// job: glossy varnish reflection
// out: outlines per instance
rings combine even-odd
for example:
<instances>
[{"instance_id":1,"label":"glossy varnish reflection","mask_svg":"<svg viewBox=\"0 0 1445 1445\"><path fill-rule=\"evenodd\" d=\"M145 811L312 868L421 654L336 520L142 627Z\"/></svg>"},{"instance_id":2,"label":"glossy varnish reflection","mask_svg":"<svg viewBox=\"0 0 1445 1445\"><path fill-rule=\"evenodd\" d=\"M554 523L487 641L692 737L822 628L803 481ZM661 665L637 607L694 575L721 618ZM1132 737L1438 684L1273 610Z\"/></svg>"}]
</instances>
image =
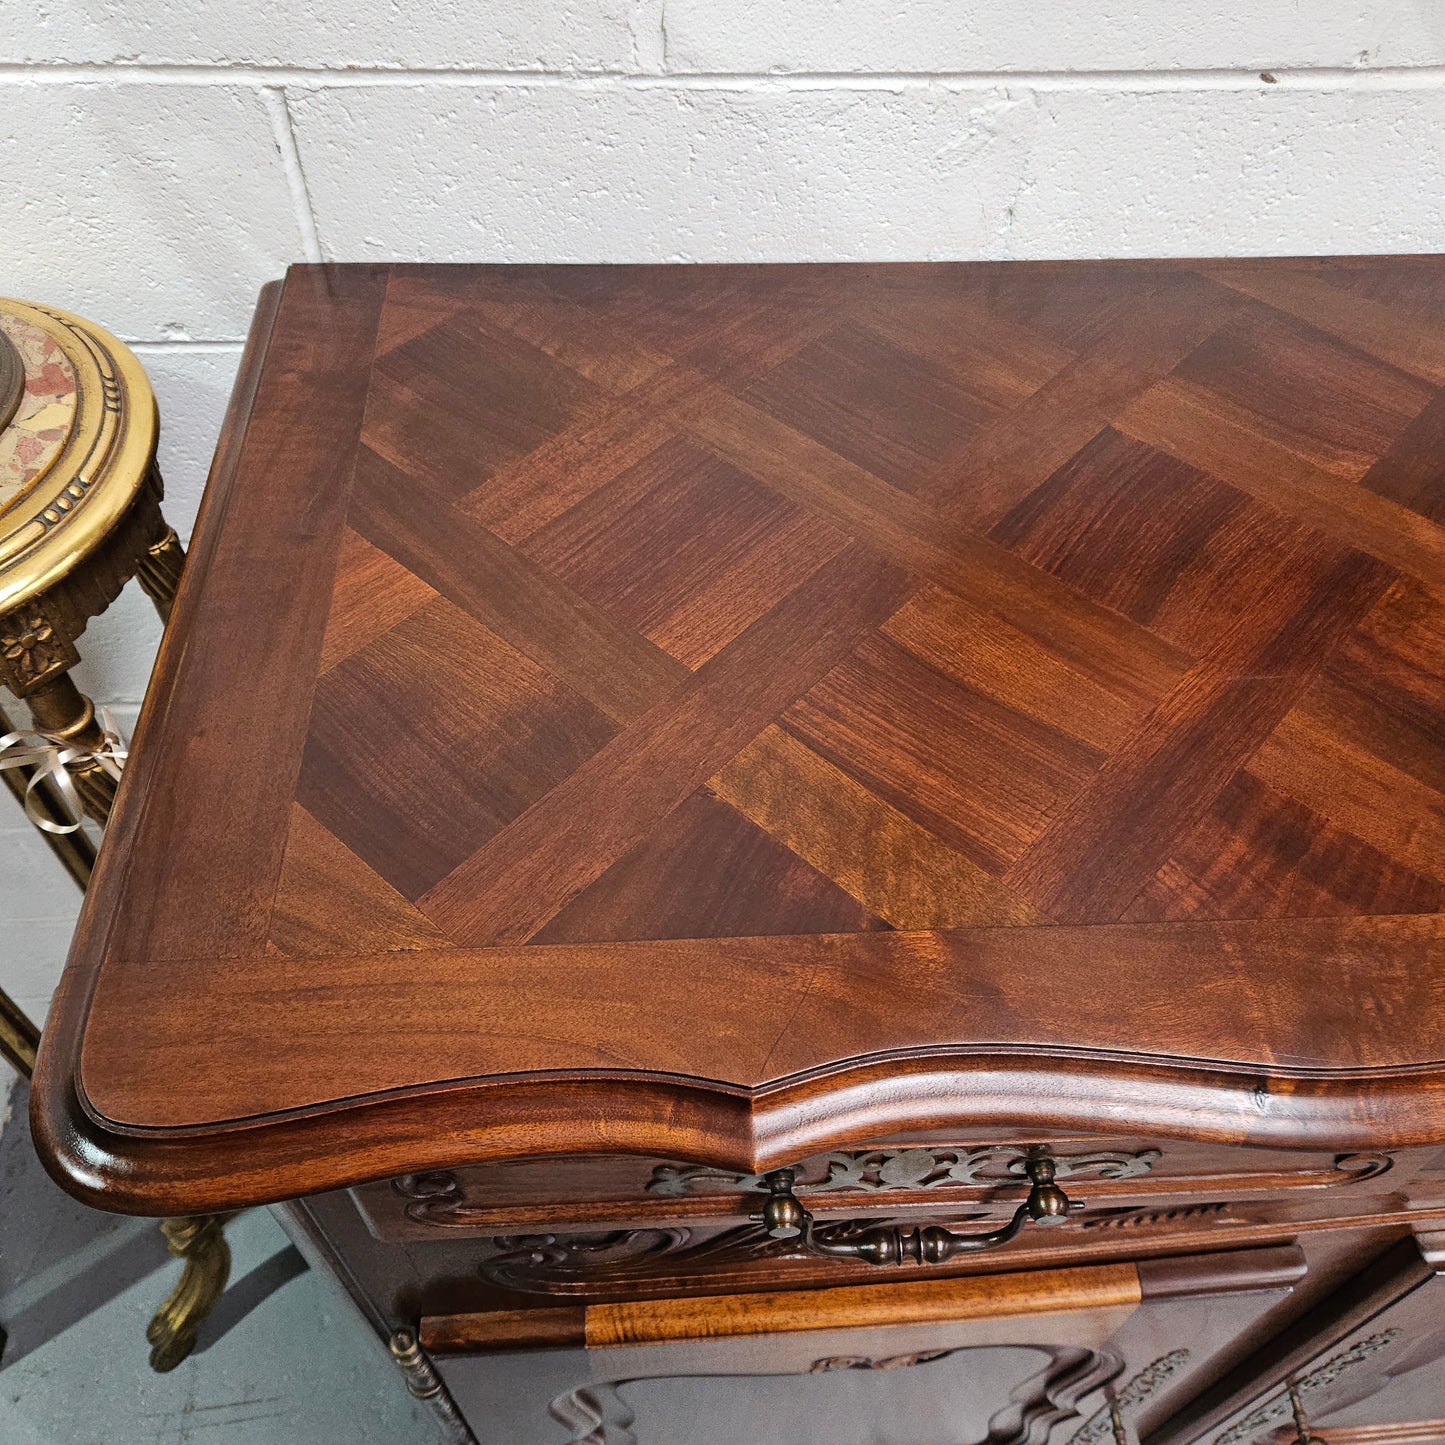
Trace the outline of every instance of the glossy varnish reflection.
<instances>
[{"instance_id":1,"label":"glossy varnish reflection","mask_svg":"<svg viewBox=\"0 0 1445 1445\"><path fill-rule=\"evenodd\" d=\"M602 1147L766 1165L890 1129L997 1123L1087 1130L1103 1109L1135 1130L1334 1147L1444 1140L1445 739L1445 263L1418 259L985 266L298 268L262 305L177 611L41 1066L39 1137L78 1186L123 1207L238 1203L466 1159Z\"/></svg>"}]
</instances>

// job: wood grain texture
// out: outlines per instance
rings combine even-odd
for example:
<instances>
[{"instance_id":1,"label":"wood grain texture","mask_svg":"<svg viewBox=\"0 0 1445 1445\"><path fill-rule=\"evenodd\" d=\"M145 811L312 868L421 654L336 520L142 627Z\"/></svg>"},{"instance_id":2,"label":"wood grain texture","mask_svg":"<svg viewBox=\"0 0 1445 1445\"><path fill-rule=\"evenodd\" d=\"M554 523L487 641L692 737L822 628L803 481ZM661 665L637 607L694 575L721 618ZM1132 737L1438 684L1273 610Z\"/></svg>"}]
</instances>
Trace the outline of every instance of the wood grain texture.
<instances>
[{"instance_id":1,"label":"wood grain texture","mask_svg":"<svg viewBox=\"0 0 1445 1445\"><path fill-rule=\"evenodd\" d=\"M759 1335L790 1331L984 1319L1077 1310L1117 1311L1121 1317L1139 1303L1138 1270L1126 1264L1054 1272L1047 1278L1034 1275L997 1276L984 1280L912 1280L817 1291L794 1291L704 1300L643 1302L637 1305L599 1305L587 1309L587 1346L598 1349L672 1340Z\"/></svg>"},{"instance_id":2,"label":"wood grain texture","mask_svg":"<svg viewBox=\"0 0 1445 1445\"><path fill-rule=\"evenodd\" d=\"M36 1134L76 1187L115 1203L278 1197L438 1161L595 1146L750 1164L891 1127L1004 1118L1087 1129L1086 1111L1175 1135L1319 1145L1367 1136L1445 1142L1438 1040L1445 802L1444 262L1370 261L773 267L324 267L293 270L246 363L172 630L47 1047Z\"/></svg>"},{"instance_id":3,"label":"wood grain texture","mask_svg":"<svg viewBox=\"0 0 1445 1445\"><path fill-rule=\"evenodd\" d=\"M487 1349L531 1347L540 1337L602 1350L632 1345L830 1330L993 1319L1071 1311L1104 1311L1118 1327L1142 1299L1138 1267L1125 1263L974 1278L891 1281L885 1284L594 1305L575 1310L515 1311L423 1319L421 1338L425 1347L441 1354ZM532 1320L534 1313L547 1316L545 1322ZM579 1315L582 1340L575 1338Z\"/></svg>"},{"instance_id":4,"label":"wood grain texture","mask_svg":"<svg viewBox=\"0 0 1445 1445\"><path fill-rule=\"evenodd\" d=\"M1441 1401L1439 1363L1445 1342L1440 1323L1441 1290L1445 1288L1435 1236L1421 1229L1368 1258L1355 1255L1355 1271L1246 1361L1196 1397L1157 1433L1164 1445L1177 1445L1206 1435L1228 1440L1281 1427L1293 1431L1287 1385L1296 1384L1310 1419L1328 1426L1344 1420L1390 1427L1362 1430L1365 1439L1430 1438L1427 1429L1401 1430L1404 1421L1430 1422L1437 1414Z\"/></svg>"},{"instance_id":5,"label":"wood grain texture","mask_svg":"<svg viewBox=\"0 0 1445 1445\"><path fill-rule=\"evenodd\" d=\"M887 932L396 952L320 960L265 958L215 984L201 1001L177 996L164 972L135 970L102 982L84 1054L92 1104L119 1123L176 1127L304 1109L330 1100L477 1077L610 1069L705 1079L744 1093L832 1067L837 1089L871 1055L914 1055L940 1066L985 1069L989 1058L1024 1052L1132 1057L1139 1066L1189 1059L1290 1075L1305 1071L1425 1070L1445 1057L1433 1020L1445 1001L1445 976L1432 966L1445 942L1445 914L1402 917L961 930L943 933ZM168 1041L167 1056L192 1081L183 1096L142 1064L154 1041L122 1022L138 1015ZM1382 1038L1358 1026L1386 998L1412 1001ZM223 1072L205 1066L217 1047L238 1053L247 1038L255 1051ZM304 1054L279 1071L272 1060L292 1036L306 1039ZM1256 1128L1288 1127L1289 1109L1273 1120L1256 1104ZM782 1118L780 1101L759 1098L757 1113ZM396 1035L426 1042L403 1052L386 1045ZM328 988L312 984L324 967Z\"/></svg>"},{"instance_id":6,"label":"wood grain texture","mask_svg":"<svg viewBox=\"0 0 1445 1445\"><path fill-rule=\"evenodd\" d=\"M238 443L237 470L255 481L229 492L224 524L203 540L208 585L194 597L194 624L201 634L214 631L217 645L188 646L171 696L158 765L169 782L147 796L134 849L128 852L128 896L149 893L151 905L115 919L115 945L134 956L169 957L189 927L213 940L220 955L242 957L264 942L282 856L342 530L385 280L384 268L321 268L296 273L283 289L263 371ZM176 847L190 818L210 817L214 830L204 847ZM260 582L279 623L277 631L255 625Z\"/></svg>"},{"instance_id":7,"label":"wood grain texture","mask_svg":"<svg viewBox=\"0 0 1445 1445\"><path fill-rule=\"evenodd\" d=\"M904 572L851 549L817 571L784 602L746 630L733 646L710 660L673 699L662 702L573 771L509 827L451 871L420 903L458 943L525 941L735 755L785 707L828 672L906 597L910 584Z\"/></svg>"}]
</instances>

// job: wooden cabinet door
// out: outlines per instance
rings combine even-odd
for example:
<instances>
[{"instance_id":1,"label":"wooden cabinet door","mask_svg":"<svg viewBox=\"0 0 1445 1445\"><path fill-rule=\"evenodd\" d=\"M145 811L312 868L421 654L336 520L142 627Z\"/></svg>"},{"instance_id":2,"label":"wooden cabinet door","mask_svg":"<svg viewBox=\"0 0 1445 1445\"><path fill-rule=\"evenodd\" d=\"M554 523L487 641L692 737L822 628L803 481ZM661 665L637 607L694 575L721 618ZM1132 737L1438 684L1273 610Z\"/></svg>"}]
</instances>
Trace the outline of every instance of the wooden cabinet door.
<instances>
[{"instance_id":1,"label":"wooden cabinet door","mask_svg":"<svg viewBox=\"0 0 1445 1445\"><path fill-rule=\"evenodd\" d=\"M747 1440L790 1445L1106 1445L1113 1439L1105 1391L1113 1390L1135 1434L1172 1412L1211 1379L1214 1358L1286 1299L1304 1272L1303 1255L1291 1246L1141 1263L934 1280L912 1273L873 1285L424 1319L422 1338L478 1438L527 1445L728 1445ZM516 1348L555 1341L557 1349Z\"/></svg>"},{"instance_id":2,"label":"wooden cabinet door","mask_svg":"<svg viewBox=\"0 0 1445 1445\"><path fill-rule=\"evenodd\" d=\"M1432 1445L1445 1439L1445 1232L1405 1239L1304 1319L1144 1441L1150 1445L1283 1445L1296 1439L1290 1390L1292 1385L1312 1429L1331 1445Z\"/></svg>"}]
</instances>

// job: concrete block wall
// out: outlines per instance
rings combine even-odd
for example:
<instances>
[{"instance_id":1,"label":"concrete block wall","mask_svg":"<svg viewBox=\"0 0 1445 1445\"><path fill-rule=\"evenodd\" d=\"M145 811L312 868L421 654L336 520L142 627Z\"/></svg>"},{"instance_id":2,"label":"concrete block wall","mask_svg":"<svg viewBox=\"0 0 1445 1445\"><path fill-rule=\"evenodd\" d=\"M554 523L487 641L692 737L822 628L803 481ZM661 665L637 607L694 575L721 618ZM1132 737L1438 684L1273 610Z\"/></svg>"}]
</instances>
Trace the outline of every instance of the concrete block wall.
<instances>
[{"instance_id":1,"label":"concrete block wall","mask_svg":"<svg viewBox=\"0 0 1445 1445\"><path fill-rule=\"evenodd\" d=\"M1445 6L1433 0L1262 0L1240 7L1213 0L790 0L238 0L13 0L0 6L0 290L80 310L129 339L153 374L163 407L163 460L178 526L189 527L257 287L296 259L671 261L1040 257L1445 250ZM85 680L98 697L129 705L141 698L158 631L142 600L128 595L90 630ZM33 842L0 817L0 916L50 926L72 903L40 860L29 873L9 861ZM27 996L41 996L53 959L32 974Z\"/></svg>"}]
</instances>

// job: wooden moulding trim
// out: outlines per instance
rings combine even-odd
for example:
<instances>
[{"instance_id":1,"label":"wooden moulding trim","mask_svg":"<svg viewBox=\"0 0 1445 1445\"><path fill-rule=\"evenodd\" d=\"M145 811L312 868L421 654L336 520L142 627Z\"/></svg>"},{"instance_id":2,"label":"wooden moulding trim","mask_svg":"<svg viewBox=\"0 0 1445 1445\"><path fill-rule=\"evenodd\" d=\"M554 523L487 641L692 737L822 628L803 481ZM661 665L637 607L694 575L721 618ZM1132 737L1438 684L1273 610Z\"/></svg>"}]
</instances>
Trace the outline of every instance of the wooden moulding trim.
<instances>
[{"instance_id":1,"label":"wooden moulding trim","mask_svg":"<svg viewBox=\"0 0 1445 1445\"><path fill-rule=\"evenodd\" d=\"M1177 1256L1146 1261L1138 1265L1142 1297L1150 1300L1196 1297L1203 1293L1251 1292L1292 1288L1307 1274L1308 1266L1303 1251L1293 1244L1222 1252L1201 1256Z\"/></svg>"},{"instance_id":2,"label":"wooden moulding trim","mask_svg":"<svg viewBox=\"0 0 1445 1445\"><path fill-rule=\"evenodd\" d=\"M1445 1104L1429 1079L1374 1081L1365 1095L1358 1080L1274 1082L1192 1069L1127 1069L1113 1061L1016 1057L958 1062L896 1061L861 1066L848 1089L830 1080L806 1081L752 1098L683 1081L601 1078L499 1081L350 1104L289 1119L201 1131L119 1131L88 1113L70 1078L39 1094L32 1116L41 1157L71 1192L101 1208L143 1214L187 1213L244 1207L411 1172L528 1156L609 1153L691 1160L751 1173L907 1131L952 1127L1025 1134L1037 1129L1319 1149L1382 1150L1434 1143L1445 1134Z\"/></svg>"},{"instance_id":3,"label":"wooden moulding trim","mask_svg":"<svg viewBox=\"0 0 1445 1445\"><path fill-rule=\"evenodd\" d=\"M313 960L240 957L227 964L156 957L106 959L81 1058L86 1091L98 1114L123 1127L188 1128L330 1106L333 1102L480 1078L606 1073L707 1081L740 1090L761 1090L872 1058L1017 1052L1201 1065L1278 1077L1380 1076L1397 1070L1438 1068L1445 1056L1438 1024L1445 1002L1436 964L1445 948L1445 917L1431 914L1339 919L972 929L421 950ZM1361 1027L1366 996L1391 1017L1390 1028ZM306 1069L276 1067L301 1037L306 1039Z\"/></svg>"},{"instance_id":4,"label":"wooden moulding trim","mask_svg":"<svg viewBox=\"0 0 1445 1445\"><path fill-rule=\"evenodd\" d=\"M1327 1427L1316 1430L1315 1434L1329 1445L1445 1445L1445 1418L1371 1426Z\"/></svg>"},{"instance_id":5,"label":"wooden moulding trim","mask_svg":"<svg viewBox=\"0 0 1445 1445\"><path fill-rule=\"evenodd\" d=\"M423 1348L433 1356L581 1347L586 1345L586 1306L483 1312L422 1318L418 1337Z\"/></svg>"},{"instance_id":6,"label":"wooden moulding trim","mask_svg":"<svg viewBox=\"0 0 1445 1445\"><path fill-rule=\"evenodd\" d=\"M494 1312L422 1319L421 1336L424 1347L438 1354L583 1345L593 1349L822 1330L956 1322L1089 1309L1136 1308L1142 1297L1137 1267L1130 1264L1091 1266L1008 1275L904 1281L813 1289L591 1305L576 1308Z\"/></svg>"},{"instance_id":7,"label":"wooden moulding trim","mask_svg":"<svg viewBox=\"0 0 1445 1445\"><path fill-rule=\"evenodd\" d=\"M89 1106L77 1083L89 977L84 966L68 969L40 1058L41 1083L31 1103L36 1142L51 1169L72 1191L101 1207L144 1214L184 1213L243 1207L406 1173L511 1158L582 1153L638 1154L755 1172L836 1148L868 1145L894 1134L936 1129L1113 1134L1345 1152L1438 1144L1445 1139L1445 1097L1438 1071L1426 1066L1313 1071L1176 1061L1165 1057L999 1045L927 1050L856 1059L752 1090L702 1079L610 1070L453 1080L336 1101L287 1113L185 1128L119 1126ZM103 865L75 947L91 962L108 910L98 906L119 882Z\"/></svg>"}]
</instances>

